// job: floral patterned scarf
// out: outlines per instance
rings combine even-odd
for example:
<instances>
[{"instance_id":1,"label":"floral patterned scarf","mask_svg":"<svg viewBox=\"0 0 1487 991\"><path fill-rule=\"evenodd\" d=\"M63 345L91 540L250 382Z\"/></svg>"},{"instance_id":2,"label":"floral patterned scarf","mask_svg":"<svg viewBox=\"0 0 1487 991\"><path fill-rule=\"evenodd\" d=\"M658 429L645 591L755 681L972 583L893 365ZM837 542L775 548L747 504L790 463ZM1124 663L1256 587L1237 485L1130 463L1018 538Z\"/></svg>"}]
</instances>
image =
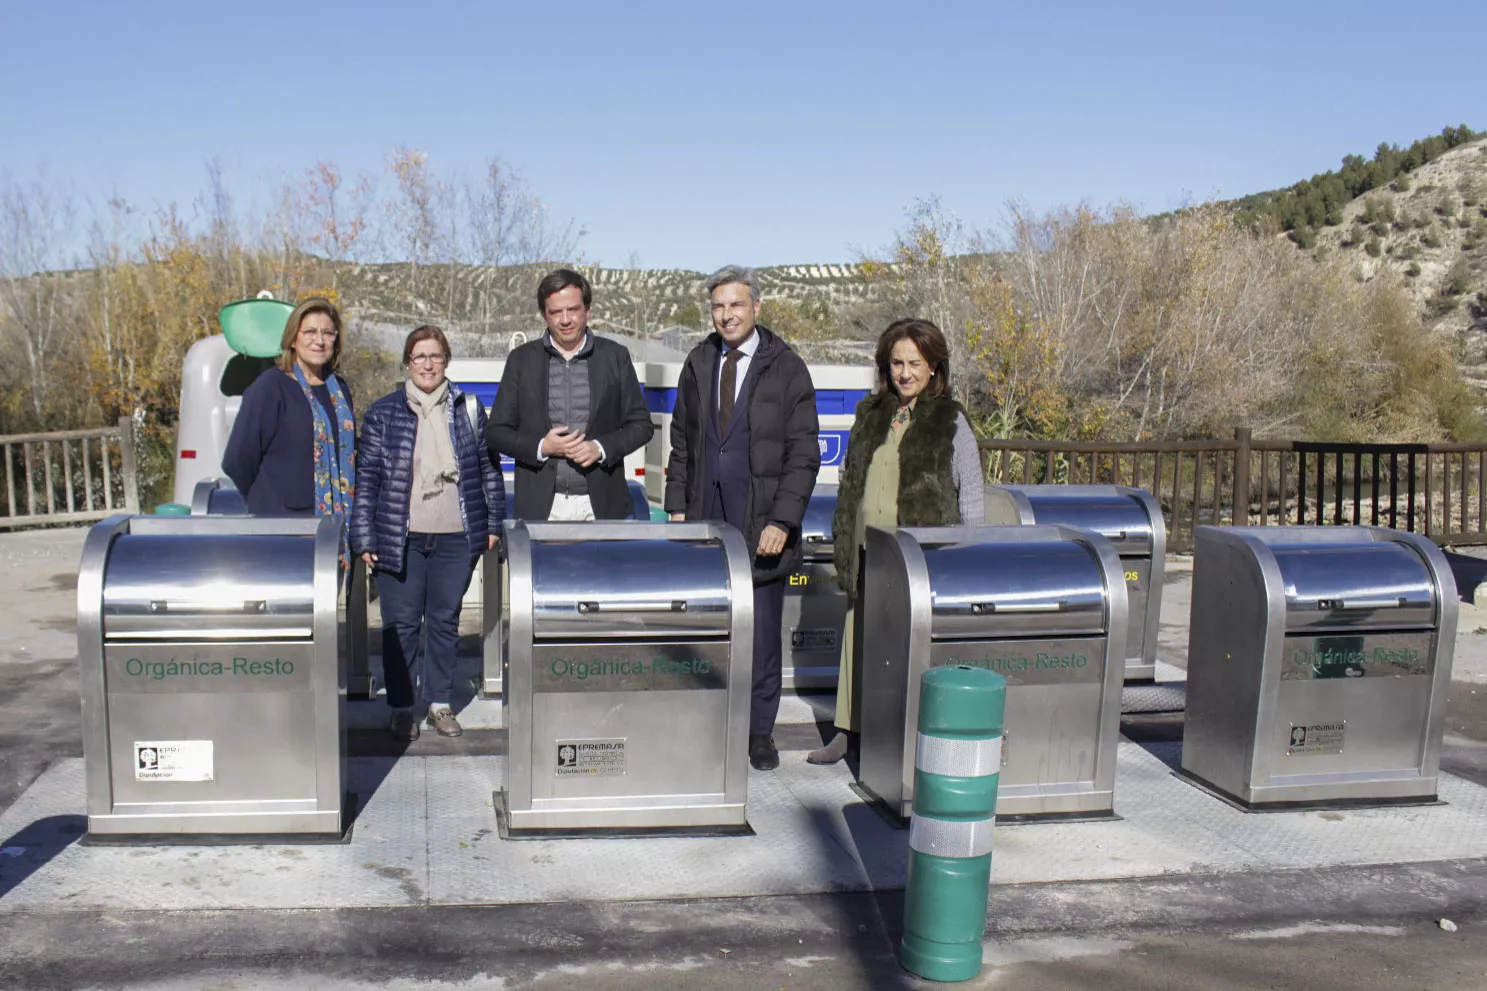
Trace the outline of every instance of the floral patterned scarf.
<instances>
[{"instance_id":1,"label":"floral patterned scarf","mask_svg":"<svg viewBox=\"0 0 1487 991\"><path fill-rule=\"evenodd\" d=\"M300 366L295 362L294 374L309 403L313 418L316 504L316 515L340 515L349 518L355 487L354 451L355 443L355 421L340 380L332 373L326 377L336 421L336 431L332 432L332 425L321 402L317 399Z\"/></svg>"}]
</instances>

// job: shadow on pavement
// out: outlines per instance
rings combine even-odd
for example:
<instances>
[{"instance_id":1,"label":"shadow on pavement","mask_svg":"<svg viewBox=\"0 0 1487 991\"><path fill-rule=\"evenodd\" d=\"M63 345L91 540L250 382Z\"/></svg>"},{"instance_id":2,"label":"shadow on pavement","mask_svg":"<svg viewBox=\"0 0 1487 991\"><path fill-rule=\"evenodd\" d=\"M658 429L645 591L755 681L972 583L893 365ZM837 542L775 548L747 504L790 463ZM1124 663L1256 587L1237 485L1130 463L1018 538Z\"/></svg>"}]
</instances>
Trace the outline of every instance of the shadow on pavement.
<instances>
[{"instance_id":1,"label":"shadow on pavement","mask_svg":"<svg viewBox=\"0 0 1487 991\"><path fill-rule=\"evenodd\" d=\"M1185 724L1185 714L1181 712L1126 714L1121 717L1120 732L1123 737L1136 743L1165 764L1175 773L1180 771L1181 759L1181 745Z\"/></svg>"},{"instance_id":2,"label":"shadow on pavement","mask_svg":"<svg viewBox=\"0 0 1487 991\"><path fill-rule=\"evenodd\" d=\"M866 983L858 986L877 988L899 988L910 986L914 981L897 965L896 952L902 932L903 906L903 867L897 869L884 861L882 836L888 826L876 811L863 802L852 802L840 808L847 835L841 836L841 825L826 809L809 809L813 823L812 834L821 845L823 861L839 861L843 853L861 864L871 890L834 896L844 926L855 926L856 932L844 931L844 946L854 954Z\"/></svg>"},{"instance_id":3,"label":"shadow on pavement","mask_svg":"<svg viewBox=\"0 0 1487 991\"><path fill-rule=\"evenodd\" d=\"M1450 551L1443 551L1449 564L1458 589L1458 596L1462 602L1474 603L1476 587L1487 579L1487 559L1477 557Z\"/></svg>"},{"instance_id":4,"label":"shadow on pavement","mask_svg":"<svg viewBox=\"0 0 1487 991\"><path fill-rule=\"evenodd\" d=\"M0 843L0 900L79 839L86 831L86 817L82 815L68 814L43 818L29 824Z\"/></svg>"},{"instance_id":5,"label":"shadow on pavement","mask_svg":"<svg viewBox=\"0 0 1487 991\"><path fill-rule=\"evenodd\" d=\"M362 812L367 808L373 797L391 773L400 755L363 758L350 765L347 772L347 790L355 795L355 805L346 821L347 830L353 829ZM405 750L408 744L401 744Z\"/></svg>"}]
</instances>

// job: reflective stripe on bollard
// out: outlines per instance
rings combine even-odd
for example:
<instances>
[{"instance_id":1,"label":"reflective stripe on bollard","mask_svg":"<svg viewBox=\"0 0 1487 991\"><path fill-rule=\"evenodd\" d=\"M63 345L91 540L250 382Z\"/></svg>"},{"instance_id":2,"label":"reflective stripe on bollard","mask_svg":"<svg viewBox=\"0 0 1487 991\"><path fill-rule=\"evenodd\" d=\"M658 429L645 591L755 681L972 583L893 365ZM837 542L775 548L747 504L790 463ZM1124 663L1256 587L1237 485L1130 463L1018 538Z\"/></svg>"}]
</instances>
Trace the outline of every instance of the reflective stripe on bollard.
<instances>
[{"instance_id":1,"label":"reflective stripe on bollard","mask_svg":"<svg viewBox=\"0 0 1487 991\"><path fill-rule=\"evenodd\" d=\"M899 957L902 967L917 976L941 982L965 981L980 974L983 937L986 921L995 811L1002 749L1005 678L988 670L960 665L930 669L921 680L913 812L910 825L910 844L904 930Z\"/></svg>"}]
</instances>

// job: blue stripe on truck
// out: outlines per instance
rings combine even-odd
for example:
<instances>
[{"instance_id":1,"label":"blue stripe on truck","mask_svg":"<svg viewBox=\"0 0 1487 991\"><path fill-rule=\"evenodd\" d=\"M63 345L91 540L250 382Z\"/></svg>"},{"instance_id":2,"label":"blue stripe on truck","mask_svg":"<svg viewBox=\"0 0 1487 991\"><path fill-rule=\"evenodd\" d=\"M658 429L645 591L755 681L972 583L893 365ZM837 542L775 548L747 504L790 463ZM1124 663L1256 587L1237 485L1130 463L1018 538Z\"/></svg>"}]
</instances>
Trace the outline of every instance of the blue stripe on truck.
<instances>
[{"instance_id":1,"label":"blue stripe on truck","mask_svg":"<svg viewBox=\"0 0 1487 991\"><path fill-rule=\"evenodd\" d=\"M478 397L483 407L488 411L492 405L496 394L499 388L499 383L485 382L464 382L456 384L462 392ZM505 474L509 474L514 471L515 465L514 459L508 456L501 456L500 461L500 470Z\"/></svg>"},{"instance_id":2,"label":"blue stripe on truck","mask_svg":"<svg viewBox=\"0 0 1487 991\"><path fill-rule=\"evenodd\" d=\"M816 394L816 406L818 415L850 415L854 413L858 403L870 393L866 390L818 390ZM648 387L644 389L648 408L653 413L669 414L674 411L677 389L673 387Z\"/></svg>"}]
</instances>

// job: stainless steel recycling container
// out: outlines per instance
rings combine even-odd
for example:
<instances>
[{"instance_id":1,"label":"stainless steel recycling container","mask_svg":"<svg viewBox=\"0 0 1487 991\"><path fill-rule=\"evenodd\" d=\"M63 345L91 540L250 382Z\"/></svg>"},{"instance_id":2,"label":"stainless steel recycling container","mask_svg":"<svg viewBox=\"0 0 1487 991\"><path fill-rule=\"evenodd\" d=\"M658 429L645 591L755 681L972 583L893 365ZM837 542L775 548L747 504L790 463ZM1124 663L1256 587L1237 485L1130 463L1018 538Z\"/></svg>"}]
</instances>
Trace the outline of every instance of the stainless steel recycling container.
<instances>
[{"instance_id":1,"label":"stainless steel recycling container","mask_svg":"<svg viewBox=\"0 0 1487 991\"><path fill-rule=\"evenodd\" d=\"M1144 489L1110 485L1049 485L987 485L985 492L985 523L996 525L1055 524L1096 531L1109 540L1122 560L1130 612L1127 630L1125 680L1154 680L1165 563L1165 522L1158 501Z\"/></svg>"},{"instance_id":2,"label":"stainless steel recycling container","mask_svg":"<svg viewBox=\"0 0 1487 991\"><path fill-rule=\"evenodd\" d=\"M837 585L833 551L832 519L837 505L837 486L818 486L809 501L801 526L804 555L802 566L787 579L782 618L782 687L787 688L830 688L836 685L848 597Z\"/></svg>"},{"instance_id":3,"label":"stainless steel recycling container","mask_svg":"<svg viewBox=\"0 0 1487 991\"><path fill-rule=\"evenodd\" d=\"M510 523L506 529L510 592L504 604L507 668L503 707L509 742L505 788L495 796L502 837L746 831L747 736L752 676L753 597L749 555L737 530L715 523Z\"/></svg>"},{"instance_id":4,"label":"stainless steel recycling container","mask_svg":"<svg viewBox=\"0 0 1487 991\"><path fill-rule=\"evenodd\" d=\"M191 515L248 515L246 504L241 494L229 479L216 477L199 480L192 492Z\"/></svg>"},{"instance_id":5,"label":"stainless steel recycling container","mask_svg":"<svg viewBox=\"0 0 1487 991\"><path fill-rule=\"evenodd\" d=\"M502 694L505 676L504 652L507 632L500 626L504 617L509 621L509 611L502 608L509 578L504 548L499 553L486 553L471 585L480 587L474 591L481 608L482 626L482 668L479 693L486 697L497 697ZM650 509L644 486L630 479L627 483L632 505L632 521L650 521ZM506 482L506 519L514 519L514 494L510 478Z\"/></svg>"},{"instance_id":6,"label":"stainless steel recycling container","mask_svg":"<svg viewBox=\"0 0 1487 991\"><path fill-rule=\"evenodd\" d=\"M1430 540L1414 534L1372 527L1199 527L1196 531L1182 774L1248 809L1269 809L1329 803L1361 804L1435 800L1458 611L1455 582L1445 557Z\"/></svg>"},{"instance_id":7,"label":"stainless steel recycling container","mask_svg":"<svg viewBox=\"0 0 1487 991\"><path fill-rule=\"evenodd\" d=\"M116 517L94 525L85 542L78 583L78 630L89 837L145 841L154 837L333 839L342 835L346 778L341 709L345 607L339 563L340 518Z\"/></svg>"},{"instance_id":8,"label":"stainless steel recycling container","mask_svg":"<svg viewBox=\"0 0 1487 991\"><path fill-rule=\"evenodd\" d=\"M347 698L369 700L376 696L377 679L370 666L368 617L369 589L366 566L359 560L349 561L351 583L347 593L342 639L346 647L347 667L345 675ZM191 516L248 516L245 500L229 478L213 477L199 481L192 492Z\"/></svg>"},{"instance_id":9,"label":"stainless steel recycling container","mask_svg":"<svg viewBox=\"0 0 1487 991\"><path fill-rule=\"evenodd\" d=\"M996 815L1094 817L1112 813L1127 609L1121 562L1109 541L1096 533L1059 526L868 529L865 561L860 790L896 816L907 817L912 809L919 680L930 667L965 664L991 669L1007 678L1004 742Z\"/></svg>"}]
</instances>

